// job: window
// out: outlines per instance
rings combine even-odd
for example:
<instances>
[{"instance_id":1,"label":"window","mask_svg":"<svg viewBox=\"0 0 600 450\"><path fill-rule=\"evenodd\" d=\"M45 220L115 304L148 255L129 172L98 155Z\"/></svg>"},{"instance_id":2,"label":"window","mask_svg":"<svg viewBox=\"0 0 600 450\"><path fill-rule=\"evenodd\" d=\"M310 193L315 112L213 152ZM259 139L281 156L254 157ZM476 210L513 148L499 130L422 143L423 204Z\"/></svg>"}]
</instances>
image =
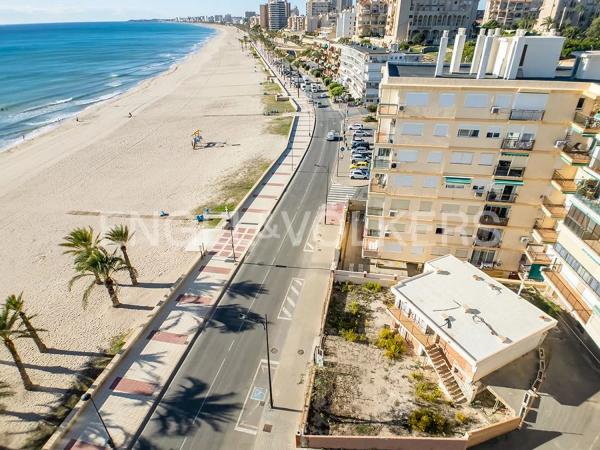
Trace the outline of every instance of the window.
<instances>
[{"instance_id":1,"label":"window","mask_svg":"<svg viewBox=\"0 0 600 450\"><path fill-rule=\"evenodd\" d=\"M495 154L493 153L481 153L479 157L479 165L488 166L492 166L494 162L495 158Z\"/></svg>"},{"instance_id":2,"label":"window","mask_svg":"<svg viewBox=\"0 0 600 450\"><path fill-rule=\"evenodd\" d=\"M520 110L530 110L541 111L545 110L546 105L548 100L549 94L545 93L528 93L520 92L516 95L514 102L513 109Z\"/></svg>"},{"instance_id":3,"label":"window","mask_svg":"<svg viewBox=\"0 0 600 450\"><path fill-rule=\"evenodd\" d=\"M423 178L423 182L422 186L425 188L434 188L438 187L438 183L439 177L433 176L426 176Z\"/></svg>"},{"instance_id":4,"label":"window","mask_svg":"<svg viewBox=\"0 0 600 450\"><path fill-rule=\"evenodd\" d=\"M401 124L400 133L402 135L422 136L423 134L424 124L420 123L411 123L405 122Z\"/></svg>"},{"instance_id":5,"label":"window","mask_svg":"<svg viewBox=\"0 0 600 450\"><path fill-rule=\"evenodd\" d=\"M459 213L461 207L457 204L442 204L441 207L441 211L442 213L455 214Z\"/></svg>"},{"instance_id":6,"label":"window","mask_svg":"<svg viewBox=\"0 0 600 450\"><path fill-rule=\"evenodd\" d=\"M381 157L389 157L391 152L391 149L387 148L379 148L378 151L378 156Z\"/></svg>"},{"instance_id":7,"label":"window","mask_svg":"<svg viewBox=\"0 0 600 450\"><path fill-rule=\"evenodd\" d=\"M433 136L437 136L444 137L448 136L448 132L449 128L448 124L435 124L433 132Z\"/></svg>"},{"instance_id":8,"label":"window","mask_svg":"<svg viewBox=\"0 0 600 450\"><path fill-rule=\"evenodd\" d=\"M566 262L585 282L597 295L600 295L600 282L589 273L560 243L555 243L554 248L557 252Z\"/></svg>"},{"instance_id":9,"label":"window","mask_svg":"<svg viewBox=\"0 0 600 450\"><path fill-rule=\"evenodd\" d=\"M469 253L469 249L467 248L457 248L455 251L455 256L458 258L467 258Z\"/></svg>"},{"instance_id":10,"label":"window","mask_svg":"<svg viewBox=\"0 0 600 450\"><path fill-rule=\"evenodd\" d=\"M390 210L408 210L410 206L410 200L402 199L392 199L391 203L390 204Z\"/></svg>"},{"instance_id":11,"label":"window","mask_svg":"<svg viewBox=\"0 0 600 450\"><path fill-rule=\"evenodd\" d=\"M405 102L407 106L426 106L429 102L429 94L421 92L406 92Z\"/></svg>"},{"instance_id":12,"label":"window","mask_svg":"<svg viewBox=\"0 0 600 450\"><path fill-rule=\"evenodd\" d=\"M486 138L499 138L501 133L501 128L499 127L490 127L487 129Z\"/></svg>"},{"instance_id":13,"label":"window","mask_svg":"<svg viewBox=\"0 0 600 450\"><path fill-rule=\"evenodd\" d=\"M413 177L409 175L395 175L391 178L393 179L393 183L392 184L397 187L412 187L413 185Z\"/></svg>"},{"instance_id":14,"label":"window","mask_svg":"<svg viewBox=\"0 0 600 450\"><path fill-rule=\"evenodd\" d=\"M451 153L451 163L454 164L461 164L468 165L472 164L473 158L473 153L469 152L456 152L456 151Z\"/></svg>"},{"instance_id":15,"label":"window","mask_svg":"<svg viewBox=\"0 0 600 450\"><path fill-rule=\"evenodd\" d=\"M429 212L431 211L433 202L429 201L420 201L418 210L422 212Z\"/></svg>"},{"instance_id":16,"label":"window","mask_svg":"<svg viewBox=\"0 0 600 450\"><path fill-rule=\"evenodd\" d=\"M455 94L453 93L441 93L439 99L439 103L440 107L453 107L455 104Z\"/></svg>"},{"instance_id":17,"label":"window","mask_svg":"<svg viewBox=\"0 0 600 450\"><path fill-rule=\"evenodd\" d=\"M383 247L383 250L387 252L391 252L400 253L402 252L402 248L401 244L393 242L386 242Z\"/></svg>"},{"instance_id":18,"label":"window","mask_svg":"<svg viewBox=\"0 0 600 450\"><path fill-rule=\"evenodd\" d=\"M512 100L512 95L508 94L499 94L497 95L496 95L494 100L493 105L494 106L501 108L508 108L511 106Z\"/></svg>"},{"instance_id":19,"label":"window","mask_svg":"<svg viewBox=\"0 0 600 450\"><path fill-rule=\"evenodd\" d=\"M431 151L428 155L427 162L430 163L441 163L443 158L443 152L441 151Z\"/></svg>"},{"instance_id":20,"label":"window","mask_svg":"<svg viewBox=\"0 0 600 450\"><path fill-rule=\"evenodd\" d=\"M404 232L406 229L406 225L405 223L401 223L393 222L387 224L388 230L389 230L393 232Z\"/></svg>"},{"instance_id":21,"label":"window","mask_svg":"<svg viewBox=\"0 0 600 450\"><path fill-rule=\"evenodd\" d=\"M474 228L468 227L464 228L461 228L459 234L462 237L472 237L474 233Z\"/></svg>"},{"instance_id":22,"label":"window","mask_svg":"<svg viewBox=\"0 0 600 450\"><path fill-rule=\"evenodd\" d=\"M428 225L426 224L416 224L415 229L416 234L427 234L428 232Z\"/></svg>"},{"instance_id":23,"label":"window","mask_svg":"<svg viewBox=\"0 0 600 450\"><path fill-rule=\"evenodd\" d=\"M457 135L459 137L470 137L472 138L479 137L479 131L481 131L477 128L459 128Z\"/></svg>"},{"instance_id":24,"label":"window","mask_svg":"<svg viewBox=\"0 0 600 450\"><path fill-rule=\"evenodd\" d=\"M476 93L466 93L464 100L464 107L481 108L487 108L489 105L489 98L488 94Z\"/></svg>"},{"instance_id":25,"label":"window","mask_svg":"<svg viewBox=\"0 0 600 450\"><path fill-rule=\"evenodd\" d=\"M438 235L443 235L444 233L444 228L439 226L435 228L435 234Z\"/></svg>"},{"instance_id":26,"label":"window","mask_svg":"<svg viewBox=\"0 0 600 450\"><path fill-rule=\"evenodd\" d=\"M471 216L479 214L481 210L481 207L477 205L470 205L472 206L468 206L467 209L466 213Z\"/></svg>"},{"instance_id":27,"label":"window","mask_svg":"<svg viewBox=\"0 0 600 450\"><path fill-rule=\"evenodd\" d=\"M402 162L416 162L418 159L418 151L416 150L402 150L397 153L397 161Z\"/></svg>"},{"instance_id":28,"label":"window","mask_svg":"<svg viewBox=\"0 0 600 450\"><path fill-rule=\"evenodd\" d=\"M585 97L580 97L578 100L576 108L577 111L582 110L585 103Z\"/></svg>"}]
</instances>

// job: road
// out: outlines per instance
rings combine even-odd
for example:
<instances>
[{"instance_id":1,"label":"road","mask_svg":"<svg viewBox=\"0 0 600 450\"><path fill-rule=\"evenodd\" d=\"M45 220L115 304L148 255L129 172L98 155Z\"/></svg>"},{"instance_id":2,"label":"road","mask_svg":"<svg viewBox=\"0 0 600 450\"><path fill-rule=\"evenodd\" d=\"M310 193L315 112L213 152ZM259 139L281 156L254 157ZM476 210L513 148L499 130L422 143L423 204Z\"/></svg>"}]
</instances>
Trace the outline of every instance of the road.
<instances>
[{"instance_id":1,"label":"road","mask_svg":"<svg viewBox=\"0 0 600 450\"><path fill-rule=\"evenodd\" d=\"M311 272L327 270L329 265L310 266L311 253L303 251L319 209L324 203L327 184L327 164L333 169L337 143L325 141L327 131L340 128L342 116L328 107L317 109L317 123L312 142L304 160L290 186L247 256L207 326L193 345L183 364L133 447L137 449L237 449L251 449L264 403L268 404L268 393L259 391L250 393L250 388L266 381L265 364L261 361L266 358L265 335L261 320L265 313L269 315L269 333L273 373L277 369L278 349L283 347L290 321L277 319L282 310L282 302L294 282L310 280ZM261 395L265 398L263 403L252 401L251 396L260 399Z\"/></svg>"}]
</instances>

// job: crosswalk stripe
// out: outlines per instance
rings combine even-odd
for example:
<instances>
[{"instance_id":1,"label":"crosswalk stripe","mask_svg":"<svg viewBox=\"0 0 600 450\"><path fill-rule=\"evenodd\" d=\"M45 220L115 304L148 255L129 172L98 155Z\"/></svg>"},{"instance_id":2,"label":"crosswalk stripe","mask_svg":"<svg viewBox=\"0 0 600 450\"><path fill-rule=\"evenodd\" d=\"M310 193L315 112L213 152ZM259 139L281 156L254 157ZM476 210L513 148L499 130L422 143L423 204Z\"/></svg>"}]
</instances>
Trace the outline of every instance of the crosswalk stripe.
<instances>
[{"instance_id":1,"label":"crosswalk stripe","mask_svg":"<svg viewBox=\"0 0 600 450\"><path fill-rule=\"evenodd\" d=\"M350 186L346 186L334 183L330 189L329 194L327 199L328 203L333 203L344 202L348 199L354 196L358 188Z\"/></svg>"}]
</instances>

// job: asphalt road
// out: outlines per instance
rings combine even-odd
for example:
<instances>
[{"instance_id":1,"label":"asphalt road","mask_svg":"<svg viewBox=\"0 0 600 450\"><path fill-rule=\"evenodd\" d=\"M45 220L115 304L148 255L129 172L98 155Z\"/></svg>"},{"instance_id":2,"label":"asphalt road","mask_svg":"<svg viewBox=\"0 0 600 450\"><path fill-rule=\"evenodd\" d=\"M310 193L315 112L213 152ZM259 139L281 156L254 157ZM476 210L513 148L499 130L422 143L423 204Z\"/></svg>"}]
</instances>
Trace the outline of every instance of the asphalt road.
<instances>
[{"instance_id":1,"label":"asphalt road","mask_svg":"<svg viewBox=\"0 0 600 450\"><path fill-rule=\"evenodd\" d=\"M265 313L269 315L269 333L272 363L276 368L278 359L277 350L283 347L290 321L277 319L284 298L293 278L309 280L311 271L328 269L328 267L309 267L311 254L304 251L306 241L309 237L319 209L325 201L327 166L334 167L337 142L326 142L327 131L340 128L342 116L328 107L317 109L317 126L308 153L287 191L242 265L207 326L193 345L187 357L133 447L137 449L233 449L240 450L253 448L255 438L250 425L240 432L240 420L255 424L264 406L257 403L246 403L255 378L266 355L265 334L261 320Z\"/></svg>"}]
</instances>

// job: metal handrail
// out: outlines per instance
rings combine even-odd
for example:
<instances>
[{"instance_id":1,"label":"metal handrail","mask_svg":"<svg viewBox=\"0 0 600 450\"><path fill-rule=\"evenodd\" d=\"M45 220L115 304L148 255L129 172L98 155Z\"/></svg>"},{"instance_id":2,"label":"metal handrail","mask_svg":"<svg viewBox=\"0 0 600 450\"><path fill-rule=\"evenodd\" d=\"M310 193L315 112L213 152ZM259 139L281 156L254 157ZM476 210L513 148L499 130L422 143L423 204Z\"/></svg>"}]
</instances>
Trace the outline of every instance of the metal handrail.
<instances>
[{"instance_id":1,"label":"metal handrail","mask_svg":"<svg viewBox=\"0 0 600 450\"><path fill-rule=\"evenodd\" d=\"M525 140L517 138L504 138L501 143L501 149L526 150L532 150L535 142L533 139Z\"/></svg>"}]
</instances>

